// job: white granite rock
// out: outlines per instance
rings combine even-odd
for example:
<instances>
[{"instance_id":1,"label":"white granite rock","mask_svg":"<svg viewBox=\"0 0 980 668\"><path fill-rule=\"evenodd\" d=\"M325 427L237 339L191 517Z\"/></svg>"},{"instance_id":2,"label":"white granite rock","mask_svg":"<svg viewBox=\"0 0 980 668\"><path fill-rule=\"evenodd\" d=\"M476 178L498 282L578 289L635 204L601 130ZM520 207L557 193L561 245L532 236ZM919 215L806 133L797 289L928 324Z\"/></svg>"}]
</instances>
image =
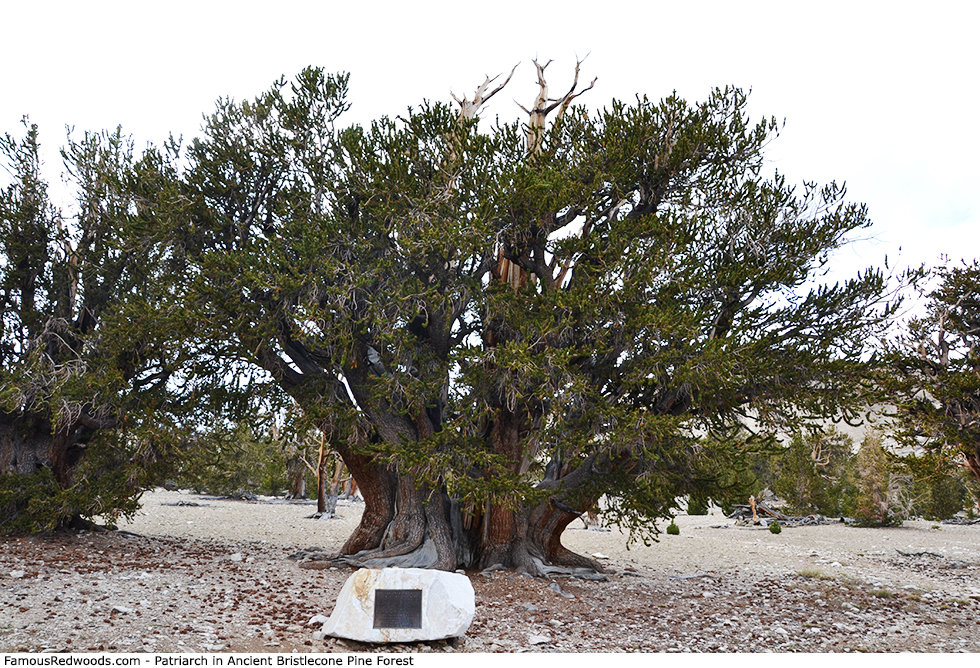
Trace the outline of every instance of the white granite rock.
<instances>
[{"instance_id":1,"label":"white granite rock","mask_svg":"<svg viewBox=\"0 0 980 668\"><path fill-rule=\"evenodd\" d=\"M341 590L334 610L322 629L322 634L364 642L380 643L434 640L462 636L467 630L475 615L475 593L466 575L428 569L402 568L368 569L359 570L348 579ZM422 590L421 628L374 628L376 589L391 590Z\"/></svg>"}]
</instances>

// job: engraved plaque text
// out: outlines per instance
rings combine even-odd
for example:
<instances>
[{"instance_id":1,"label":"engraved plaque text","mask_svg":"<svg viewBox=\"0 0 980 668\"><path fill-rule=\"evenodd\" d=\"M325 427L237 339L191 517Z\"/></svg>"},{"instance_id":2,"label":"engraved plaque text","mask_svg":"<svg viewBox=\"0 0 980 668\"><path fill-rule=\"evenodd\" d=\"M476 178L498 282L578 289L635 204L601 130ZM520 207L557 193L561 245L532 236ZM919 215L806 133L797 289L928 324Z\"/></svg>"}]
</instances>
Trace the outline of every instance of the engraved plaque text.
<instances>
[{"instance_id":1,"label":"engraved plaque text","mask_svg":"<svg viewBox=\"0 0 980 668\"><path fill-rule=\"evenodd\" d=\"M373 628L421 628L422 606L422 589L376 589L375 598Z\"/></svg>"}]
</instances>

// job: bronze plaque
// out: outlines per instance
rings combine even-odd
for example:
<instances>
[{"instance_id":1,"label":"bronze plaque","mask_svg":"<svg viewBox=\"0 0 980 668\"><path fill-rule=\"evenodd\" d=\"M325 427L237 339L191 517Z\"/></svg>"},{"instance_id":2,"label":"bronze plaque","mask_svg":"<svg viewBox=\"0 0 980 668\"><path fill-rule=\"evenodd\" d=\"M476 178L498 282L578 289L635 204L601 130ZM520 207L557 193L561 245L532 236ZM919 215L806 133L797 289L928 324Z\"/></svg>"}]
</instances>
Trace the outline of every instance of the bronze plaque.
<instances>
[{"instance_id":1,"label":"bronze plaque","mask_svg":"<svg viewBox=\"0 0 980 668\"><path fill-rule=\"evenodd\" d=\"M373 628L421 628L422 606L422 589L376 589L375 597Z\"/></svg>"}]
</instances>

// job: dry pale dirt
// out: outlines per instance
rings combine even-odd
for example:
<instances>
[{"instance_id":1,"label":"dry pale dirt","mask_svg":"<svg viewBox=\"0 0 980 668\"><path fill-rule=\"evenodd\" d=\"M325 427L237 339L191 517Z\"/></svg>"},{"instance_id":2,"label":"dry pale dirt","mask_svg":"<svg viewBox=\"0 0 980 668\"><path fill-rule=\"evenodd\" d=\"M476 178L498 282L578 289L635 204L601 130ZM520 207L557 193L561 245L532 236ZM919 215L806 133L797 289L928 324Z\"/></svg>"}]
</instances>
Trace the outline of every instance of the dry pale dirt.
<instances>
[{"instance_id":1,"label":"dry pale dirt","mask_svg":"<svg viewBox=\"0 0 980 668\"><path fill-rule=\"evenodd\" d=\"M910 520L902 528L864 529L841 525L787 527L778 535L716 515L676 517L680 536L661 535L660 543L626 549L626 537L616 530L604 532L571 528L564 541L573 550L595 555L608 566L608 582L563 578L535 579L507 572L469 573L476 592L476 617L466 636L456 640L385 647L389 651L434 652L679 652L980 651L980 525L952 525ZM144 495L142 513L117 531L0 540L0 651L239 652L357 652L377 648L337 639L315 640L311 616L329 613L349 570L302 568L287 555L311 547L335 552L358 521L362 504L339 504L340 520L313 520L311 505L265 499L255 502L224 500L159 490Z\"/></svg>"}]
</instances>

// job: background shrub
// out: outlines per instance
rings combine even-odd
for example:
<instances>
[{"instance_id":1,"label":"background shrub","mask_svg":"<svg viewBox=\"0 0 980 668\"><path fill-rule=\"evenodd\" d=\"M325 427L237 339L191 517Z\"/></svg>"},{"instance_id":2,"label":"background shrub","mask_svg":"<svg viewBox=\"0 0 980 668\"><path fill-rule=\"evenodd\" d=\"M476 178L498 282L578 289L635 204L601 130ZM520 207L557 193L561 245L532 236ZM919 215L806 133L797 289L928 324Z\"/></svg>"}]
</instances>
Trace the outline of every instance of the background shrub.
<instances>
[{"instance_id":1,"label":"background shrub","mask_svg":"<svg viewBox=\"0 0 980 668\"><path fill-rule=\"evenodd\" d=\"M188 440L176 471L172 472L172 478L178 487L190 489L198 493L206 493L225 496L278 495L284 494L288 488L287 457L282 443L266 434L256 433L248 425L236 425L225 429L216 429L208 433L196 434Z\"/></svg>"},{"instance_id":2,"label":"background shrub","mask_svg":"<svg viewBox=\"0 0 980 668\"><path fill-rule=\"evenodd\" d=\"M709 503L707 498L691 495L688 500L687 511L687 515L702 516L708 514Z\"/></svg>"},{"instance_id":3,"label":"background shrub","mask_svg":"<svg viewBox=\"0 0 980 668\"><path fill-rule=\"evenodd\" d=\"M770 490L786 502L785 513L797 515L819 514L829 516L844 516L853 513L856 488L855 481L856 474L852 438L835 430L823 433L795 434L784 448L771 456L768 473Z\"/></svg>"},{"instance_id":4,"label":"background shrub","mask_svg":"<svg viewBox=\"0 0 980 668\"><path fill-rule=\"evenodd\" d=\"M969 487L974 477L955 461L950 461L942 452L926 452L902 457L898 469L912 477L913 513L929 520L940 521L952 518L963 510L973 511L974 501Z\"/></svg>"}]
</instances>

